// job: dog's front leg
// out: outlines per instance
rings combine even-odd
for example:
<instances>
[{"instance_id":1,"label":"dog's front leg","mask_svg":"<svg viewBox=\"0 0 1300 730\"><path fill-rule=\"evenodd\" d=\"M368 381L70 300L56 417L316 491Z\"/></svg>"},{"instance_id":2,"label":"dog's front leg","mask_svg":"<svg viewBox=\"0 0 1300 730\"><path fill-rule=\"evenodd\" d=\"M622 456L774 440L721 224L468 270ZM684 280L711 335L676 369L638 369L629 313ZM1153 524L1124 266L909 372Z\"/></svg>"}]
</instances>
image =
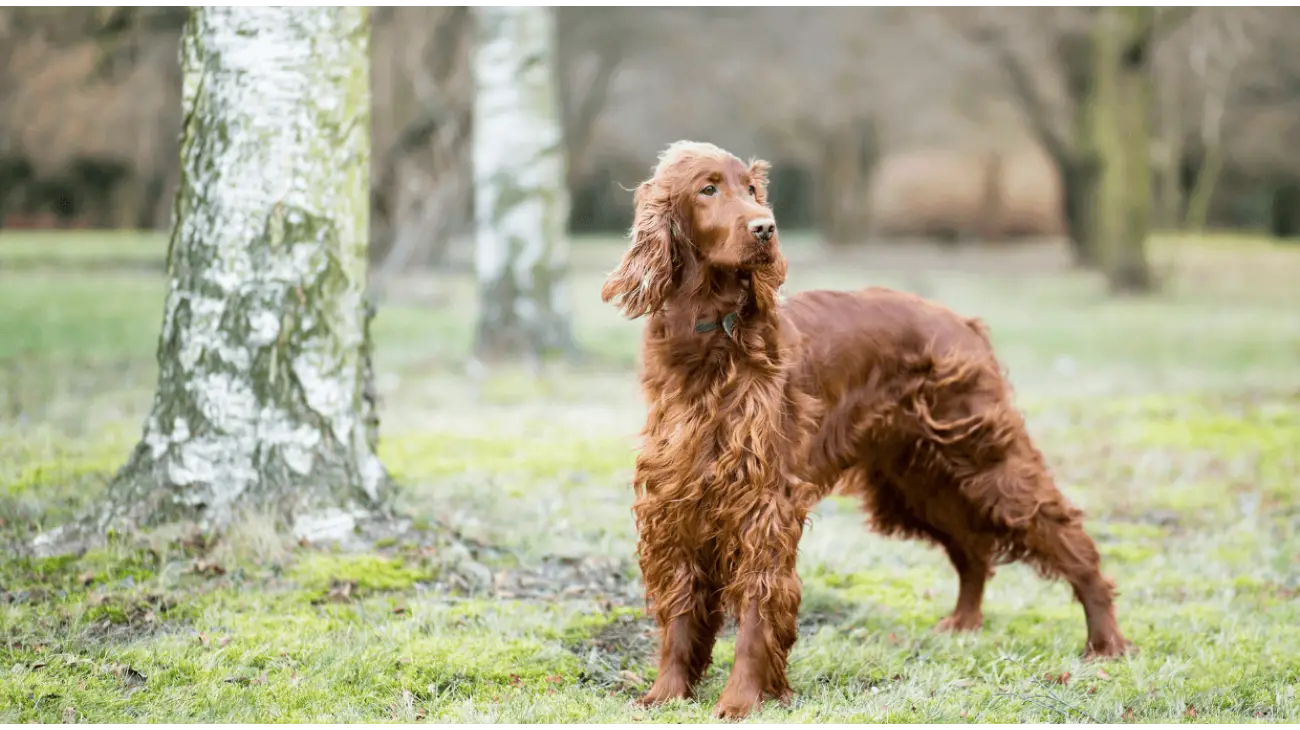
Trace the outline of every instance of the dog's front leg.
<instances>
[{"instance_id":1,"label":"dog's front leg","mask_svg":"<svg viewBox=\"0 0 1300 730\"><path fill-rule=\"evenodd\" d=\"M715 716L726 718L745 717L767 697L787 703L791 694L786 672L789 652L797 637L797 624L801 595L801 586L796 571L797 548L802 531L802 518L788 498L777 497L761 506L742 533L739 564L734 581L724 592L739 618L734 668L715 708Z\"/></svg>"},{"instance_id":2,"label":"dog's front leg","mask_svg":"<svg viewBox=\"0 0 1300 730\"><path fill-rule=\"evenodd\" d=\"M713 570L702 550L671 544L672 536L651 532L641 535L641 567L646 584L647 598L660 629L661 644L658 674L653 686L638 702L643 705L654 705L674 699L690 699L693 689L710 663L714 644L723 620L717 581L713 579Z\"/></svg>"}]
</instances>

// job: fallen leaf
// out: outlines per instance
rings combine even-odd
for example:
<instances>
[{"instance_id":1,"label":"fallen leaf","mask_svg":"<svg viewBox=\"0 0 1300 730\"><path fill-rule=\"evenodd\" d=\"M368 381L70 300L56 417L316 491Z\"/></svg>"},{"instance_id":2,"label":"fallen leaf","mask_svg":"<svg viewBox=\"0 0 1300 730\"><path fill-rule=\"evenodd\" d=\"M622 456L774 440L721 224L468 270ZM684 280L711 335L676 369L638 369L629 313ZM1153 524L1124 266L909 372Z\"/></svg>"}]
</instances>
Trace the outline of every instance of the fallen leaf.
<instances>
[{"instance_id":1,"label":"fallen leaf","mask_svg":"<svg viewBox=\"0 0 1300 730\"><path fill-rule=\"evenodd\" d=\"M224 647L231 643L231 639L229 636L223 636L218 642L218 647Z\"/></svg>"},{"instance_id":2,"label":"fallen leaf","mask_svg":"<svg viewBox=\"0 0 1300 730\"><path fill-rule=\"evenodd\" d=\"M561 675L552 675L547 677L545 681L549 683L559 683L563 681Z\"/></svg>"},{"instance_id":3,"label":"fallen leaf","mask_svg":"<svg viewBox=\"0 0 1300 730\"><path fill-rule=\"evenodd\" d=\"M96 574L92 571L87 571L87 572L80 574L77 579L80 584L84 586L91 584L94 580Z\"/></svg>"},{"instance_id":4,"label":"fallen leaf","mask_svg":"<svg viewBox=\"0 0 1300 730\"><path fill-rule=\"evenodd\" d=\"M1185 712L1184 715L1190 718L1193 718L1197 716L1197 712L1194 706L1189 706Z\"/></svg>"},{"instance_id":5,"label":"fallen leaf","mask_svg":"<svg viewBox=\"0 0 1300 730\"><path fill-rule=\"evenodd\" d=\"M74 706L64 708L62 712L62 723L69 724L76 723L77 719L77 712Z\"/></svg>"},{"instance_id":6,"label":"fallen leaf","mask_svg":"<svg viewBox=\"0 0 1300 730\"><path fill-rule=\"evenodd\" d=\"M1131 708L1126 707L1122 716L1125 719L1133 719L1135 716L1135 714Z\"/></svg>"},{"instance_id":7,"label":"fallen leaf","mask_svg":"<svg viewBox=\"0 0 1300 730\"><path fill-rule=\"evenodd\" d=\"M1068 684L1071 676L1069 672L1062 672L1064 673L1056 674L1048 673L1046 676L1047 681L1063 685Z\"/></svg>"},{"instance_id":8,"label":"fallen leaf","mask_svg":"<svg viewBox=\"0 0 1300 730\"><path fill-rule=\"evenodd\" d=\"M1098 669L1096 673L1096 678L1103 680L1110 680L1110 675L1103 669Z\"/></svg>"},{"instance_id":9,"label":"fallen leaf","mask_svg":"<svg viewBox=\"0 0 1300 730\"><path fill-rule=\"evenodd\" d=\"M342 581L335 579L331 581L330 588L326 595L313 601L315 603L333 602L338 603L346 603L353 600L353 594L357 586L356 581Z\"/></svg>"},{"instance_id":10,"label":"fallen leaf","mask_svg":"<svg viewBox=\"0 0 1300 730\"><path fill-rule=\"evenodd\" d=\"M962 710L959 714L960 717L967 717L967 713L968 714L966 710Z\"/></svg>"},{"instance_id":11,"label":"fallen leaf","mask_svg":"<svg viewBox=\"0 0 1300 730\"><path fill-rule=\"evenodd\" d=\"M197 638L199 642L202 646L207 647L210 645L210 639L204 632L200 632Z\"/></svg>"},{"instance_id":12,"label":"fallen leaf","mask_svg":"<svg viewBox=\"0 0 1300 730\"><path fill-rule=\"evenodd\" d=\"M622 683L632 687L637 687L642 685L644 681L640 676L629 670L622 670L619 674L619 678Z\"/></svg>"},{"instance_id":13,"label":"fallen leaf","mask_svg":"<svg viewBox=\"0 0 1300 730\"><path fill-rule=\"evenodd\" d=\"M407 608L404 606L396 606L393 610L393 614L398 615L402 615L407 612Z\"/></svg>"},{"instance_id":14,"label":"fallen leaf","mask_svg":"<svg viewBox=\"0 0 1300 730\"><path fill-rule=\"evenodd\" d=\"M513 673L509 675L509 679L511 686L517 687L521 686L522 680L520 675Z\"/></svg>"},{"instance_id":15,"label":"fallen leaf","mask_svg":"<svg viewBox=\"0 0 1300 730\"><path fill-rule=\"evenodd\" d=\"M32 670L37 670L43 668L47 666L47 662L39 660L33 663L28 667Z\"/></svg>"}]
</instances>

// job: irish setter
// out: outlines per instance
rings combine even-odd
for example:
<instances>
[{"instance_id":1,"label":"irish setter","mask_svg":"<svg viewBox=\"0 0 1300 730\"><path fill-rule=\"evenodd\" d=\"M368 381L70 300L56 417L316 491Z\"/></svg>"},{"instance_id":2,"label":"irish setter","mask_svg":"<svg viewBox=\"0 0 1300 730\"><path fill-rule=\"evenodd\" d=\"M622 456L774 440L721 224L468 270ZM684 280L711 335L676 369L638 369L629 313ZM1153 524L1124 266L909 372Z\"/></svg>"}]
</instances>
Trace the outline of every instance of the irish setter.
<instances>
[{"instance_id":1,"label":"irish setter","mask_svg":"<svg viewBox=\"0 0 1300 730\"><path fill-rule=\"evenodd\" d=\"M652 177L637 188L630 247L603 286L602 300L617 302L627 318L646 317L641 383L649 404L642 449L636 461L634 512L647 600L662 633L659 673L643 704L688 697L709 664L716 636L728 614L739 620L735 664L714 713L722 717L743 717L766 698L788 699L787 656L796 639L801 587L796 571L797 549L808 510L834 489L860 497L875 529L886 534L931 540L945 550L960 578L956 608L937 628L956 631L980 629L983 589L994 564L1026 559L1046 576L1068 580L1086 615L1088 656L1118 656L1129 647L1116 622L1112 583L1099 571L1099 553L1081 525L1081 512L1062 495L1029 436L982 324L915 296L874 287L855 292L811 291L783 299L779 292L787 271L765 190L768 162L743 162L712 144L678 141L662 154Z\"/></svg>"}]
</instances>

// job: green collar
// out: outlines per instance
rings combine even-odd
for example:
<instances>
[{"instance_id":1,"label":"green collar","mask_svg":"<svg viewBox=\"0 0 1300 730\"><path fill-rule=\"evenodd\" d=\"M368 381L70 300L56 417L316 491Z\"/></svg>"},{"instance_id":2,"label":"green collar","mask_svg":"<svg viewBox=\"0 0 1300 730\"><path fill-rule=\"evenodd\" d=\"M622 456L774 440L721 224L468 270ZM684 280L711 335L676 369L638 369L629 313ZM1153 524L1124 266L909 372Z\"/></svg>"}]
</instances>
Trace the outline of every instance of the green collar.
<instances>
[{"instance_id":1,"label":"green collar","mask_svg":"<svg viewBox=\"0 0 1300 730\"><path fill-rule=\"evenodd\" d=\"M720 322L714 321L698 321L695 326L696 333L706 333L720 328L730 337L734 339L735 333L739 318L739 312L731 312L724 316Z\"/></svg>"}]
</instances>

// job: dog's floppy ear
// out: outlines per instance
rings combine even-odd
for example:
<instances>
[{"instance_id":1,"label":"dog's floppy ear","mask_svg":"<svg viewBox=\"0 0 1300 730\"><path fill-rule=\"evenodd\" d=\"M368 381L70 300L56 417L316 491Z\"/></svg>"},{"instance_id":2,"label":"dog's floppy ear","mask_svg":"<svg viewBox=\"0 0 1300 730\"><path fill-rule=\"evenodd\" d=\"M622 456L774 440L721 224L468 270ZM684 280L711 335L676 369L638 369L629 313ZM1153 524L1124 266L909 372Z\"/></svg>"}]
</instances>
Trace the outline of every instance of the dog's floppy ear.
<instances>
[{"instance_id":1,"label":"dog's floppy ear","mask_svg":"<svg viewBox=\"0 0 1300 730\"><path fill-rule=\"evenodd\" d=\"M617 297L622 314L632 319L653 313L662 307L674 282L674 267L677 262L675 248L677 239L682 235L675 204L668 192L656 179L641 183L634 195L634 222L630 233L631 243L620 264L607 278L602 289L602 301L608 302Z\"/></svg>"},{"instance_id":2,"label":"dog's floppy ear","mask_svg":"<svg viewBox=\"0 0 1300 730\"><path fill-rule=\"evenodd\" d=\"M751 183L756 189L756 199L759 204L764 205L768 205L767 196L767 189L769 182L770 162L760 159L753 159L750 161L749 174Z\"/></svg>"}]
</instances>

